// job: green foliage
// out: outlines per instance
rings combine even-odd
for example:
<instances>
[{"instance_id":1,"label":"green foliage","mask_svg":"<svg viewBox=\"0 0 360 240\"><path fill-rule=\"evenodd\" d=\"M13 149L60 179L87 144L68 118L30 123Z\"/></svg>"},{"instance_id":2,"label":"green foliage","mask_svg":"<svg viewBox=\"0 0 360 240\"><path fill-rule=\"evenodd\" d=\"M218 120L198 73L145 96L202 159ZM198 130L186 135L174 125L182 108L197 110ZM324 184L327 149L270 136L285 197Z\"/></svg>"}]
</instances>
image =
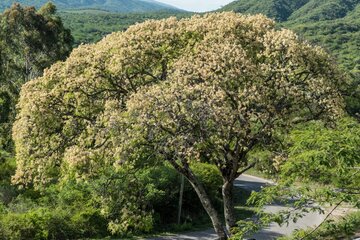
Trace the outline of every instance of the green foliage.
<instances>
[{"instance_id":1,"label":"green foliage","mask_svg":"<svg viewBox=\"0 0 360 240\"><path fill-rule=\"evenodd\" d=\"M360 124L352 119L342 119L334 129L324 127L322 123L316 122L305 125L299 126L298 129L293 131L290 136L291 146L289 149L288 158L281 168L281 173L289 179L293 177L302 182L306 181L315 182L323 184L328 184L340 188L354 188L360 185L360 172L355 168L360 166L360 157L359 153L360 145Z\"/></svg>"},{"instance_id":2,"label":"green foliage","mask_svg":"<svg viewBox=\"0 0 360 240\"><path fill-rule=\"evenodd\" d=\"M13 94L19 92L21 85L25 82L33 78L41 75L44 69L48 67L56 61L66 59L72 48L72 38L69 30L64 27L60 18L55 15L56 11L55 5L50 4L45 5L37 12L35 8L23 8L20 4L15 4L0 15L0 21L2 29L0 35L1 43L0 45L2 54L1 61L1 79L2 85L7 86Z\"/></svg>"},{"instance_id":3,"label":"green foliage","mask_svg":"<svg viewBox=\"0 0 360 240\"><path fill-rule=\"evenodd\" d=\"M92 174L86 183L68 166L63 165L62 174L71 173L60 183L41 193L31 190L23 191L21 196L12 201L18 191L9 186L10 178L14 171L14 161L8 153L1 151L1 196L3 201L0 205L0 239L63 239L113 235L122 237L134 234L150 232L163 229L166 224L175 222L179 189L179 174L169 166L150 166L153 162L136 169L132 166L116 171L108 169L109 162L100 163L103 159L110 161L117 149L108 154L101 150L92 156L91 162L98 164L94 167L90 165L80 167L83 172ZM22 83L41 74L44 67L50 66L53 61L64 59L70 51L72 39L55 14L56 8L49 3L37 12L32 8L23 9L16 5L2 16L2 23L5 30L0 41L1 60L0 125L0 147L12 151L9 135L17 93ZM293 132L288 161L282 165L282 173L292 180L304 180L309 183L315 182L337 188L320 190L315 193L324 201L343 199L358 206L357 198L347 192L360 184L355 172L347 169L358 165L359 161L357 154L359 128L355 121L344 120L337 129L326 130L320 123L301 125L301 129ZM292 20L283 24L297 30L316 43L320 42L338 54L345 69L350 69L355 79L359 71L356 51L359 8L356 1L330 2L319 1L316 7L313 1L284 1L261 2L245 12L261 11L280 20ZM106 91L118 80L121 69L104 70L105 66L118 62L126 65L131 56L146 67L129 66L122 77L133 76L145 81L155 78L154 82L167 77L159 72L167 70L165 60L171 68L181 48L191 46L202 37L198 33L188 32L177 39L156 45L155 51L146 50L144 55L124 53L125 59L110 59L116 48L99 49L101 56L91 50L89 46L85 46L86 53L77 52L79 59L74 61L74 74L84 71L84 80L110 78L109 83L101 87L96 83L89 88L88 96ZM38 117L46 124L45 131L55 130L51 140L61 138L67 143L81 145L85 148L108 146L108 139L100 141L102 130L110 126L104 123L94 124L94 129L88 126L96 121L98 113L105 113L111 104L99 107L100 101L114 97L111 91L88 103L84 98L78 99L77 90L86 85L79 84L65 94L51 98L51 106L59 107L54 116L67 120L65 124L60 124L41 112ZM174 14L170 13L138 14L109 14L94 9L61 13L65 22L76 34L76 44L96 41L111 31L126 29L128 25L151 18L160 19ZM219 187L222 183L217 167L192 162L191 167L204 186L218 210L221 204ZM197 224L205 213L192 187L186 183L184 197L184 208L182 219L187 224ZM348 100L348 111L355 114L360 105L358 95L351 93L348 88L342 89ZM254 152L251 157L272 160L273 152ZM46 87L52 89L62 72L60 67L55 69L52 81ZM50 176L58 174L54 169L60 163L48 161ZM85 155L76 155L78 149L69 149L76 153L72 159L75 163ZM40 138L29 152L39 148L41 142L49 139ZM208 145L198 145L204 161L208 160L203 151ZM321 20L321 31L310 21ZM54 24L62 34L56 35L51 33ZM251 230L262 225L244 223ZM72 133L79 134L77 139L64 137ZM61 116L56 115L67 107L71 108ZM328 11L336 9L334 13L324 16L324 10ZM349 84L354 90L359 85L353 81ZM282 219L266 216L266 221ZM142 38L141 34L135 35L135 42ZM117 106L125 104L122 97L118 102ZM279 171L278 166L272 166L271 171ZM308 194L308 188L303 188L301 193ZM146 160L138 151L136 157ZM50 29L42 28L41 24L48 25ZM179 47L171 50L171 43ZM22 68L24 62L31 65ZM65 101L57 105L59 98ZM96 72L88 71L95 66ZM38 107L44 102L36 101ZM179 18L188 15L179 13ZM99 62L91 62L95 57ZM152 67L155 72L147 72ZM339 32L347 33L340 37ZM248 50L251 57L253 49ZM117 44L129 44L125 41ZM50 49L53 44L57 49ZM15 81L6 82L7 78ZM82 107L74 110L74 106ZM95 115L88 118L89 113ZM313 8L314 12L306 11ZM332 22L327 20L337 18ZM10 67L11 71L4 71ZM214 152L212 147L209 152Z\"/></svg>"},{"instance_id":4,"label":"green foliage","mask_svg":"<svg viewBox=\"0 0 360 240\"><path fill-rule=\"evenodd\" d=\"M190 181L219 234L224 231L218 212L206 189L193 171L192 162L201 161L211 163L222 176L224 204L227 226L232 226L235 222L231 188L235 179L252 164L247 157L247 153L259 144L265 144L272 139L273 132L280 128L288 129L292 125L294 118L307 121L307 117L337 118L342 112L342 100L336 88L341 78L338 70L325 51L300 40L294 33L288 30L276 30L273 21L263 16L245 16L233 13L219 13L179 20L172 18L160 21L150 21L130 27L126 32L111 34L97 44L80 46L66 61L55 64L41 77L23 86L19 107L18 119L13 129L17 150L17 171L13 179L15 183L41 188L57 181L63 181L70 176L79 180L93 179L104 175L102 169L115 166L122 171L119 177L106 176L105 181L116 180L115 188L111 188L106 199L110 199L104 212L109 221L109 228L113 234L151 232L155 220L149 204L157 191L149 187L148 181L142 181L141 167L166 162ZM130 170L140 170L129 178L126 163Z\"/></svg>"},{"instance_id":5,"label":"green foliage","mask_svg":"<svg viewBox=\"0 0 360 240\"><path fill-rule=\"evenodd\" d=\"M64 60L68 55L72 49L72 44L73 40L69 30L64 27L59 17L55 15L56 11L55 6L49 3L41 8L38 12L33 8L24 8L18 4L15 4L9 9L0 14L0 51L1 55L0 60L0 148L9 152L13 151L11 136L11 127L15 117L15 106L22 84L42 74L43 70L58 60Z\"/></svg>"},{"instance_id":6,"label":"green foliage","mask_svg":"<svg viewBox=\"0 0 360 240\"><path fill-rule=\"evenodd\" d=\"M278 26L288 28L293 30L311 42L326 48L337 60L344 70L350 73L350 79L342 85L342 91L347 103L347 110L351 115L359 118L360 114L360 57L359 53L360 37L360 0L275 0L269 1L261 0L245 1L241 0L235 1L224 7L219 11L232 11L244 13L261 13L274 18L281 22Z\"/></svg>"},{"instance_id":7,"label":"green foliage","mask_svg":"<svg viewBox=\"0 0 360 240\"><path fill-rule=\"evenodd\" d=\"M321 227L311 234L312 229L306 230L299 230L295 232L292 236L288 237L283 237L278 240L297 240L301 239L306 240L318 239L325 240L339 240L337 239L349 240L354 239L354 235L357 234L360 229L360 212L358 211L349 214L345 216L340 219L330 220L326 221Z\"/></svg>"},{"instance_id":8,"label":"green foliage","mask_svg":"<svg viewBox=\"0 0 360 240\"><path fill-rule=\"evenodd\" d=\"M149 167L139 170L119 169L116 173L112 173L111 177L103 175L97 183L97 191L101 200L102 212L109 222L109 229L112 234L123 236L130 234L149 233L147 232L169 229L177 220L178 202L180 187L180 176L171 166L159 166ZM209 221L206 215L196 194L190 184L186 182L184 189L183 207L182 216L182 222L193 225L200 225ZM216 202L219 210L221 207L221 196L220 192L222 181L214 166L198 163L194 165L195 173L199 178L206 185L212 200Z\"/></svg>"},{"instance_id":9,"label":"green foliage","mask_svg":"<svg viewBox=\"0 0 360 240\"><path fill-rule=\"evenodd\" d=\"M0 224L3 230L4 239L71 239L105 237L109 235L108 228L108 221L101 212L100 204L97 200L94 188L90 184L69 182L60 186L53 186L45 191L41 195L29 197L28 194L19 196L6 208L4 213L0 217Z\"/></svg>"},{"instance_id":10,"label":"green foliage","mask_svg":"<svg viewBox=\"0 0 360 240\"><path fill-rule=\"evenodd\" d=\"M79 181L69 178L60 183L43 190L41 194L27 190L7 205L0 204L0 239L72 239L114 236L123 237L135 234L147 233L156 231L173 230L178 227L176 221L180 184L179 174L169 166L156 166L139 170L130 169L114 171L110 169L100 177L89 182ZM182 216L183 228L201 225L209 222L199 200L190 185L186 182L184 194L183 212ZM212 165L196 163L196 174L207 187L220 210L221 204L220 188L222 180Z\"/></svg>"},{"instance_id":11,"label":"green foliage","mask_svg":"<svg viewBox=\"0 0 360 240\"><path fill-rule=\"evenodd\" d=\"M332 20L345 17L357 6L360 2L359 0L317 0L313 0L309 2L301 8L291 14L288 20L298 22L314 22L326 20Z\"/></svg>"},{"instance_id":12,"label":"green foliage","mask_svg":"<svg viewBox=\"0 0 360 240\"><path fill-rule=\"evenodd\" d=\"M1 224L3 227L3 234L5 239L55 239L76 239L84 237L93 237L100 236L99 232L106 230L106 225L100 226L104 221L96 208L86 208L82 207L81 209L74 212L69 211L69 209L62 209L58 207L53 208L47 207L41 207L37 206L37 207L22 213L10 212L1 216Z\"/></svg>"},{"instance_id":13,"label":"green foliage","mask_svg":"<svg viewBox=\"0 0 360 240\"><path fill-rule=\"evenodd\" d=\"M87 237L91 237L106 236L107 223L100 213L100 210L95 203L92 193L93 189L86 185L70 182L62 186L53 186L49 188L41 194L30 190L23 191L11 202L6 205L0 215L0 224L2 227L2 235L4 239L75 239Z\"/></svg>"},{"instance_id":14,"label":"green foliage","mask_svg":"<svg viewBox=\"0 0 360 240\"><path fill-rule=\"evenodd\" d=\"M170 17L175 16L180 18L192 16L190 13L183 13L168 11L149 13L125 13L119 14L95 11L83 10L85 11L68 11L60 12L60 15L63 20L65 25L70 29L74 37L76 46L82 43L92 43L97 42L107 35L113 32L126 30L129 26L134 24L143 22L150 19L161 19Z\"/></svg>"},{"instance_id":15,"label":"green foliage","mask_svg":"<svg viewBox=\"0 0 360 240\"><path fill-rule=\"evenodd\" d=\"M255 0L251 1L243 0L237 0L239 1L234 1L220 9L220 11L233 11L243 13L253 14L258 13L262 13L266 15L279 21L284 21L288 19L288 18L293 12L307 4L311 0L295 0L297 1L291 0Z\"/></svg>"},{"instance_id":16,"label":"green foliage","mask_svg":"<svg viewBox=\"0 0 360 240\"><path fill-rule=\"evenodd\" d=\"M322 207L337 206L343 203L358 210L360 206L359 190L360 180L360 157L359 153L360 145L360 124L355 120L351 118L344 118L331 127L325 127L322 122L311 122L306 124L302 124L292 131L285 146L279 150L283 157L282 161L279 165L279 172L277 181L277 185L263 189L261 192L252 194L249 203L255 204L261 208L262 206L276 202L281 202L293 208L270 217L277 219L279 223L285 223L291 221L295 221L308 212L316 212L325 213ZM330 224L329 227L334 227L333 232L338 230L340 235L346 233L346 229L341 224L338 226ZM311 237L308 239L327 239L324 234L324 238ZM305 234L304 231L299 231L298 236ZM265 215L264 219L269 221L269 216ZM346 222L345 226L352 226ZM352 217L349 222L353 222ZM355 229L350 227L351 231Z\"/></svg>"},{"instance_id":17,"label":"green foliage","mask_svg":"<svg viewBox=\"0 0 360 240\"><path fill-rule=\"evenodd\" d=\"M10 180L11 180L11 176L15 173L16 165L15 160L14 158L10 156L10 154L0 149L0 204L7 204L11 202L12 200L16 195L17 194L16 187L11 185Z\"/></svg>"},{"instance_id":18,"label":"green foliage","mask_svg":"<svg viewBox=\"0 0 360 240\"><path fill-rule=\"evenodd\" d=\"M4 234L6 239L60 239L55 237L69 238L67 236L58 234L65 230L63 224L67 220L65 216L56 211L49 209L38 208L30 212L24 213L14 213L5 215L1 220L4 227ZM56 232L57 229L60 232ZM51 236L49 236L51 232Z\"/></svg>"},{"instance_id":19,"label":"green foliage","mask_svg":"<svg viewBox=\"0 0 360 240\"><path fill-rule=\"evenodd\" d=\"M326 20L331 20L344 17L356 7L360 2L359 0L273 0L269 1L263 0L255 0L251 1L237 0L221 8L220 11L233 11L243 13L248 13L253 14L258 13L262 13L279 21L283 22L283 21L312 22Z\"/></svg>"},{"instance_id":20,"label":"green foliage","mask_svg":"<svg viewBox=\"0 0 360 240\"><path fill-rule=\"evenodd\" d=\"M80 1L76 0L69 0L65 1L61 0L54 0L50 2L52 2L60 9L98 9L106 11L115 12L146 12L150 11L171 10L178 10L170 5L163 4L155 1L147 0L149 1L131 0L118 0L114 1L94 0L84 0ZM34 6L38 8L50 1L47 0L19 0L15 2L28 6ZM9 7L13 4L14 0L2 0L0 4L0 10L4 10L4 9Z\"/></svg>"},{"instance_id":21,"label":"green foliage","mask_svg":"<svg viewBox=\"0 0 360 240\"><path fill-rule=\"evenodd\" d=\"M28 239L32 238L41 239L50 238L50 234L58 234L55 230L63 215L49 208L35 207L27 212L7 212L9 207L20 210L27 209L29 204L24 204L16 205L15 202L20 200L14 200L19 193L15 186L11 185L11 177L14 173L16 166L15 160L12 156L13 152L13 147L11 135L11 130L12 124L15 118L15 106L22 84L37 76L41 75L44 68L48 67L56 61L65 59L71 50L72 44L72 38L69 31L63 27L62 23L59 17L55 16L56 9L53 4L48 4L42 7L38 12L33 8L24 8L15 3L12 7L0 15L0 51L1 55L0 60L0 204L1 208L0 215L0 239ZM28 197L33 196L37 196L31 190L24 192Z\"/></svg>"}]
</instances>

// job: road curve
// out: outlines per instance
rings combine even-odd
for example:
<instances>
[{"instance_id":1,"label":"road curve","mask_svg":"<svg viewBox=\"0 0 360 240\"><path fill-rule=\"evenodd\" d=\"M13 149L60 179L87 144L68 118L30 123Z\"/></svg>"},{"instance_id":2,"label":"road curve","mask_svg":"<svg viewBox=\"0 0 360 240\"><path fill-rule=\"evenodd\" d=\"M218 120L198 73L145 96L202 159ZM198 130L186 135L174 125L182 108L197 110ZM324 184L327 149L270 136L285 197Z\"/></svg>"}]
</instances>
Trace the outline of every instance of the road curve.
<instances>
[{"instance_id":1,"label":"road curve","mask_svg":"<svg viewBox=\"0 0 360 240\"><path fill-rule=\"evenodd\" d=\"M324 220L325 216L317 213L308 213L301 219L300 219L295 223L290 223L287 225L281 227L277 224L273 223L251 236L247 236L248 239L265 240L269 240L276 239L281 236L290 235L294 230L299 229L305 229L311 227L315 227L321 223ZM203 231L191 232L173 235L163 236L159 237L147 238L147 240L214 240L218 238L213 229ZM242 188L251 191L258 191L265 186L274 183L268 180L248 175L242 175L235 181L234 186ZM275 213L282 210L287 209L287 207L279 205L270 205L265 207L265 211Z\"/></svg>"},{"instance_id":2,"label":"road curve","mask_svg":"<svg viewBox=\"0 0 360 240\"><path fill-rule=\"evenodd\" d=\"M261 230L253 235L248 237L257 240L269 240L276 239L281 236L289 235L295 230L300 229L313 228L317 226L323 222L325 218L325 214L321 214L313 212L306 214L303 218L299 219L296 223L291 222L287 225L282 226L282 227L275 223L270 224L269 226ZM260 189L268 184L274 184L271 181L256 177L248 175L244 175L237 179L234 185L237 187L245 188L245 189L253 191L259 191ZM273 204L264 207L266 212L275 213L284 210L288 209L288 207Z\"/></svg>"}]
</instances>

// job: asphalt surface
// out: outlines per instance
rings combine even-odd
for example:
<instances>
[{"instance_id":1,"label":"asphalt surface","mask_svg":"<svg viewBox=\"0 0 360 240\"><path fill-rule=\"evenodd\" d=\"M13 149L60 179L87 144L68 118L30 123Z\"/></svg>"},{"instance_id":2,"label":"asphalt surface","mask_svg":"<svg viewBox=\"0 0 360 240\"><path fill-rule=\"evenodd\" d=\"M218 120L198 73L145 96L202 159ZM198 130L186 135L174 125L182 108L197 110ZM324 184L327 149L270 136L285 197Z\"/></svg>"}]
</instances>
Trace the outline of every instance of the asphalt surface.
<instances>
[{"instance_id":1,"label":"asphalt surface","mask_svg":"<svg viewBox=\"0 0 360 240\"><path fill-rule=\"evenodd\" d=\"M255 234L251 236L245 237L248 239L265 240L269 240L276 239L281 236L290 235L294 230L299 229L305 229L311 227L316 227L324 220L325 216L317 213L307 213L304 217L300 219L295 223L290 223L281 227L277 224L273 223L268 226ZM149 238L146 240L213 240L217 239L217 235L215 234L214 230L211 229L203 231L191 232L174 235L163 236L159 237ZM273 184L271 181L256 177L248 175L242 175L235 181L234 186L242 188L251 191L258 191L265 186L269 184ZM270 205L265 207L265 211L275 213L289 208L281 205Z\"/></svg>"}]
</instances>

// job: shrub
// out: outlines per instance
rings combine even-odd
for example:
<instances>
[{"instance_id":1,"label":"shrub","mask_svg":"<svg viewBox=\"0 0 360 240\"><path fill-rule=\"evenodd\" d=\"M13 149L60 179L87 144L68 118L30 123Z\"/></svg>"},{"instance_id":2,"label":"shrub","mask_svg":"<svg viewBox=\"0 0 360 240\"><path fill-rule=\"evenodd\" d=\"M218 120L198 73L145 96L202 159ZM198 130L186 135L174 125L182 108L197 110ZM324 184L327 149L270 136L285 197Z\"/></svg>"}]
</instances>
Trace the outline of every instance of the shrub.
<instances>
[{"instance_id":1,"label":"shrub","mask_svg":"<svg viewBox=\"0 0 360 240\"><path fill-rule=\"evenodd\" d=\"M36 240L69 239L105 237L111 234L119 237L179 227L175 225L177 218L180 184L180 176L172 167L164 165L141 168L135 171L123 169L115 172L109 169L110 173L104 172L103 176L90 182L76 181L71 179L49 187L40 193L30 189L21 194L7 206L0 204L0 239L13 240L32 239ZM209 221L195 192L189 183L185 180L182 221L187 228L197 224L201 224ZM221 188L222 180L214 166L202 163L193 163L194 172L205 185L212 200L217 203L216 205L220 210L221 204Z\"/></svg>"},{"instance_id":2,"label":"shrub","mask_svg":"<svg viewBox=\"0 0 360 240\"><path fill-rule=\"evenodd\" d=\"M122 236L137 233L148 233L154 231L167 229L173 227L177 219L180 184L180 176L172 167L165 165L142 168L134 173L129 170L121 170L112 176L112 180L107 176L98 181L97 191L101 200L103 208L102 211L109 222L109 229L112 234ZM221 205L221 188L222 181L214 166L202 163L194 164L195 173L207 188L209 194L216 204L219 209ZM185 181L183 203L182 220L188 223L193 223L196 219L196 224L201 224L201 219L208 219L196 193L187 181Z\"/></svg>"}]
</instances>

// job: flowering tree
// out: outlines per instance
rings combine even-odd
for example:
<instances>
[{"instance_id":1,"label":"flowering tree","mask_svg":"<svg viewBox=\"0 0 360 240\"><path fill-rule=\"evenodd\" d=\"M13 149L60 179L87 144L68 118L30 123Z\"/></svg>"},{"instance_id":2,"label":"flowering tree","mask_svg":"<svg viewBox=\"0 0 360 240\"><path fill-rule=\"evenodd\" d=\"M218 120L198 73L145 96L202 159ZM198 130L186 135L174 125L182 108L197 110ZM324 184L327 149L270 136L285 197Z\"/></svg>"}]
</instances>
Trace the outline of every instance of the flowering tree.
<instances>
[{"instance_id":1,"label":"flowering tree","mask_svg":"<svg viewBox=\"0 0 360 240\"><path fill-rule=\"evenodd\" d=\"M141 163L168 162L191 183L212 221L214 227L221 240L227 237L219 216L206 192L205 188L193 172L191 166L193 161L203 161L216 165L223 178L222 188L226 225L229 230L235 223L232 189L234 180L254 164L248 160L248 153L258 145L271 141L277 128L287 129L294 123L320 117L331 119L341 114L342 100L335 88L342 77L333 65L329 56L321 49L301 41L292 31L275 29L273 21L261 15L253 16L244 16L233 13L220 13L180 20L173 18L160 21L150 21L130 27L125 33L114 33L95 45L84 45L75 50L66 62L58 63L45 72L44 76L24 85L19 105L20 111L14 130L17 152L18 170L12 181L19 184L41 186L74 172L81 178L95 176L102 166L113 164L120 167L126 162Z\"/></svg>"}]
</instances>

